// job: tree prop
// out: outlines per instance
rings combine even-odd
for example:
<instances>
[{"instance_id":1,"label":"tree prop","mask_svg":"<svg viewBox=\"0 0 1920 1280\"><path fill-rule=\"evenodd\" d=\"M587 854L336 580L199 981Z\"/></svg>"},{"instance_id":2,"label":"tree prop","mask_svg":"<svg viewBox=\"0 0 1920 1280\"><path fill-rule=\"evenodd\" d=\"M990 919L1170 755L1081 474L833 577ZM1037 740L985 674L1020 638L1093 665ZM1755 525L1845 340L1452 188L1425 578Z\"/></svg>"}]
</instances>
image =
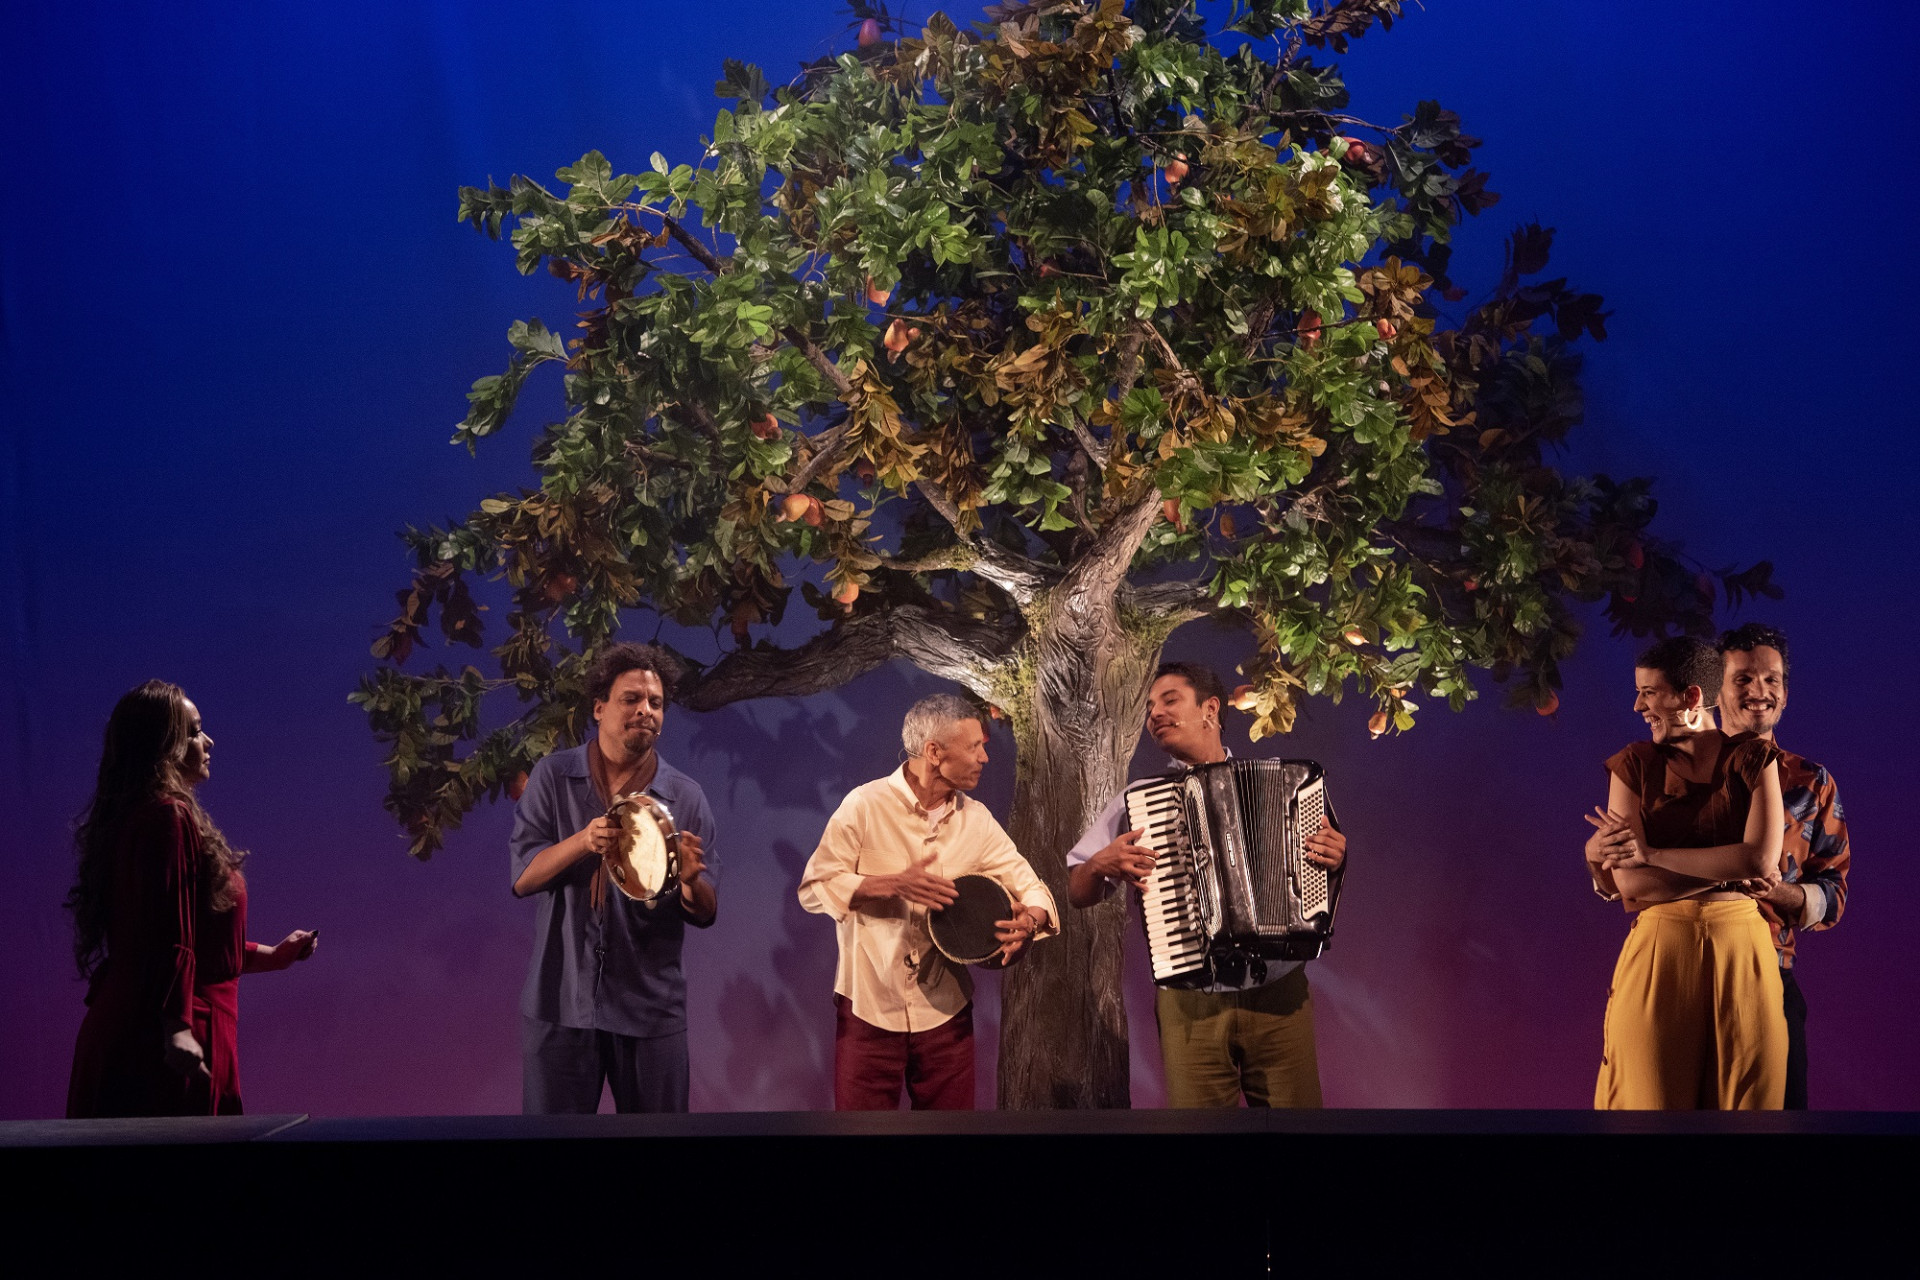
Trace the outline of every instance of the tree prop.
<instances>
[{"instance_id":1,"label":"tree prop","mask_svg":"<svg viewBox=\"0 0 1920 1280\"><path fill-rule=\"evenodd\" d=\"M1448 274L1453 229L1495 202L1458 117L1429 100L1392 125L1354 118L1334 55L1398 18L1393 0L1254 0L1205 7L1168 0L1046 0L992 7L970 28L936 13L914 32L883 5L854 3L848 48L774 88L757 68L727 61L711 140L696 162L620 173L597 151L558 172L555 189L526 178L460 190L459 217L515 248L519 270L568 280L585 308L571 333L516 322L506 371L476 381L454 439L470 448L503 429L528 378L547 365L562 370L566 410L533 444L538 489L486 498L464 521L403 534L417 566L355 699L389 752L389 804L424 859L475 804L518 789L534 760L582 739L584 666L637 612L715 634L674 695L688 709L828 690L897 657L968 689L1012 729L1018 756L1011 834L1064 903L1063 852L1125 780L1152 672L1170 633L1196 618L1229 618L1250 631L1252 652L1233 698L1259 736L1288 732L1302 697L1366 698L1374 735L1410 730L1421 698L1461 708L1484 670L1514 705L1551 713L1587 605L1630 633L1710 632L1715 592L1776 594L1767 565L1708 574L1648 528L1656 508L1648 481L1564 476L1547 459L1582 419L1578 341L1606 337L1601 298L1545 276L1553 231L1533 224L1510 234L1503 275L1477 303ZM1007 976L999 1081L1004 1106L1125 1106L1129 1097L1118 894ZM492 666L403 670L435 621L447 643L486 645L473 577L504 578L513 600ZM797 647L770 638L797 596L819 627ZM513 719L482 716L492 693L520 699Z\"/></svg>"}]
</instances>

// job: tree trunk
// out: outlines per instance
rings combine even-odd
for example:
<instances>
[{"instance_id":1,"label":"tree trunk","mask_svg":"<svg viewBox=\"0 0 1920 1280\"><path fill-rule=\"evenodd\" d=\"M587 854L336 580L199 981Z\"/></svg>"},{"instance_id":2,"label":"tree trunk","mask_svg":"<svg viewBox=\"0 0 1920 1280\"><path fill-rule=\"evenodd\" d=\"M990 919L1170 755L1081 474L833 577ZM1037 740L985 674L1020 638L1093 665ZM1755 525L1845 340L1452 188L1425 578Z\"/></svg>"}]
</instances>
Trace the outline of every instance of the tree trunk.
<instances>
[{"instance_id":1,"label":"tree trunk","mask_svg":"<svg viewBox=\"0 0 1920 1280\"><path fill-rule=\"evenodd\" d=\"M1095 909L1075 910L1068 902L1065 854L1123 785L1143 718L1147 691L1165 634L1157 627L1146 635L1126 629L1110 596L1079 619L1066 618L1031 641L1022 656L1021 675L1032 683L1027 697L1011 700L1017 751L1016 786L1009 834L1054 895L1062 916L1060 936L1033 947L1028 959L1007 974L1003 987L999 1066L999 1106L1009 1109L1128 1107L1130 1101L1128 1032L1122 985L1125 897L1117 893Z\"/></svg>"}]
</instances>

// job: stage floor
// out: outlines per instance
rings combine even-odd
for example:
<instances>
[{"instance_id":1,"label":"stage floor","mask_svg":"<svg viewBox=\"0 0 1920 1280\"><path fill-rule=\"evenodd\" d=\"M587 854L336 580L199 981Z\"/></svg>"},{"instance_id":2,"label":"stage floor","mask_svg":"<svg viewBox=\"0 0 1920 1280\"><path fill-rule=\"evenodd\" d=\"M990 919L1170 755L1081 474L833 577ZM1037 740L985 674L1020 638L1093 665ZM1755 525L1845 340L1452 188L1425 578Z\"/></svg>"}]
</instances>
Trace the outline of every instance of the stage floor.
<instances>
[{"instance_id":1,"label":"stage floor","mask_svg":"<svg viewBox=\"0 0 1920 1280\"><path fill-rule=\"evenodd\" d=\"M823 1139L913 1138L934 1141L1005 1137L1084 1139L1124 1137L1203 1141L1287 1137L1296 1139L1397 1138L1415 1142L1444 1138L1572 1138L1620 1135L1887 1138L1920 1136L1920 1112L1600 1112L1581 1110L1235 1110L1220 1111L1163 1110L912 1112L752 1112L663 1115L369 1117L255 1116L0 1122L0 1149L268 1143L333 1143L584 1142L649 1139Z\"/></svg>"},{"instance_id":2,"label":"stage floor","mask_svg":"<svg viewBox=\"0 0 1920 1280\"><path fill-rule=\"evenodd\" d=\"M1565 1275L1614 1270L1655 1253L1666 1275L1692 1268L1708 1274L1834 1261L1905 1225L1910 1179L1903 1171L1920 1146L1920 1113L1597 1113L1585 1111L1237 1111L1220 1112L732 1113L659 1116L329 1118L297 1115L168 1120L0 1122L0 1171L10 1189L3 1214L16 1229L121 1249L215 1220L248 1264L312 1275L452 1263L481 1273L598 1259L629 1267L674 1264L783 1271L843 1258L856 1272L983 1273L1245 1275L1348 1269L1358 1262L1450 1272L1519 1269ZM1820 1227L1823 1185L1844 1188L1845 1240Z\"/></svg>"}]
</instances>

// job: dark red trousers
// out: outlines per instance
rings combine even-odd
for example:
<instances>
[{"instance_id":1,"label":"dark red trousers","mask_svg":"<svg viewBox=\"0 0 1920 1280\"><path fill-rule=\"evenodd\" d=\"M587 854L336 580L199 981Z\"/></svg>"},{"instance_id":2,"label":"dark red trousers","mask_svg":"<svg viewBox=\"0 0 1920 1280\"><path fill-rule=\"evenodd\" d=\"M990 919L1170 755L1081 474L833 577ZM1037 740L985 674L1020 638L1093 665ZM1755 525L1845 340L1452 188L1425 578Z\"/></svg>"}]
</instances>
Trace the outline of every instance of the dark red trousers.
<instances>
[{"instance_id":1,"label":"dark red trousers","mask_svg":"<svg viewBox=\"0 0 1920 1280\"><path fill-rule=\"evenodd\" d=\"M971 1005L943 1024L924 1032L896 1032L880 1029L854 1016L849 999L835 995L837 1017L834 1070L835 1110L897 1110L903 1081L913 1110L970 1110L974 1108L975 1078Z\"/></svg>"}]
</instances>

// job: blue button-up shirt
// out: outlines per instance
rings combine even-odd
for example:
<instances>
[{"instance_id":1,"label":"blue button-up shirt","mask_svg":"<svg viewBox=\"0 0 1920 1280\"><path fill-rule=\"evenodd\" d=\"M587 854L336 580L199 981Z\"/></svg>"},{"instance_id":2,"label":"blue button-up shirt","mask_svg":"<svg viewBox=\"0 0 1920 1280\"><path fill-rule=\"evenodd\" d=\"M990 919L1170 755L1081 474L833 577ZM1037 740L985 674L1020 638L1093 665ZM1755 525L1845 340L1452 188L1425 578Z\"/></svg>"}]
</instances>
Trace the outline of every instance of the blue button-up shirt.
<instances>
[{"instance_id":1,"label":"blue button-up shirt","mask_svg":"<svg viewBox=\"0 0 1920 1280\"><path fill-rule=\"evenodd\" d=\"M563 1026L645 1038L673 1034L686 1029L685 983L680 960L686 922L678 892L650 905L636 902L609 886L598 911L589 906L590 884L599 859L589 856L577 862L537 894L535 945L521 1004L523 1014ZM606 811L589 774L586 746L555 752L535 764L518 805L510 841L511 885L517 882L536 854L578 832ZM661 759L648 791L668 807L678 827L701 837L706 878L717 888L720 871L712 813L699 784Z\"/></svg>"}]
</instances>

